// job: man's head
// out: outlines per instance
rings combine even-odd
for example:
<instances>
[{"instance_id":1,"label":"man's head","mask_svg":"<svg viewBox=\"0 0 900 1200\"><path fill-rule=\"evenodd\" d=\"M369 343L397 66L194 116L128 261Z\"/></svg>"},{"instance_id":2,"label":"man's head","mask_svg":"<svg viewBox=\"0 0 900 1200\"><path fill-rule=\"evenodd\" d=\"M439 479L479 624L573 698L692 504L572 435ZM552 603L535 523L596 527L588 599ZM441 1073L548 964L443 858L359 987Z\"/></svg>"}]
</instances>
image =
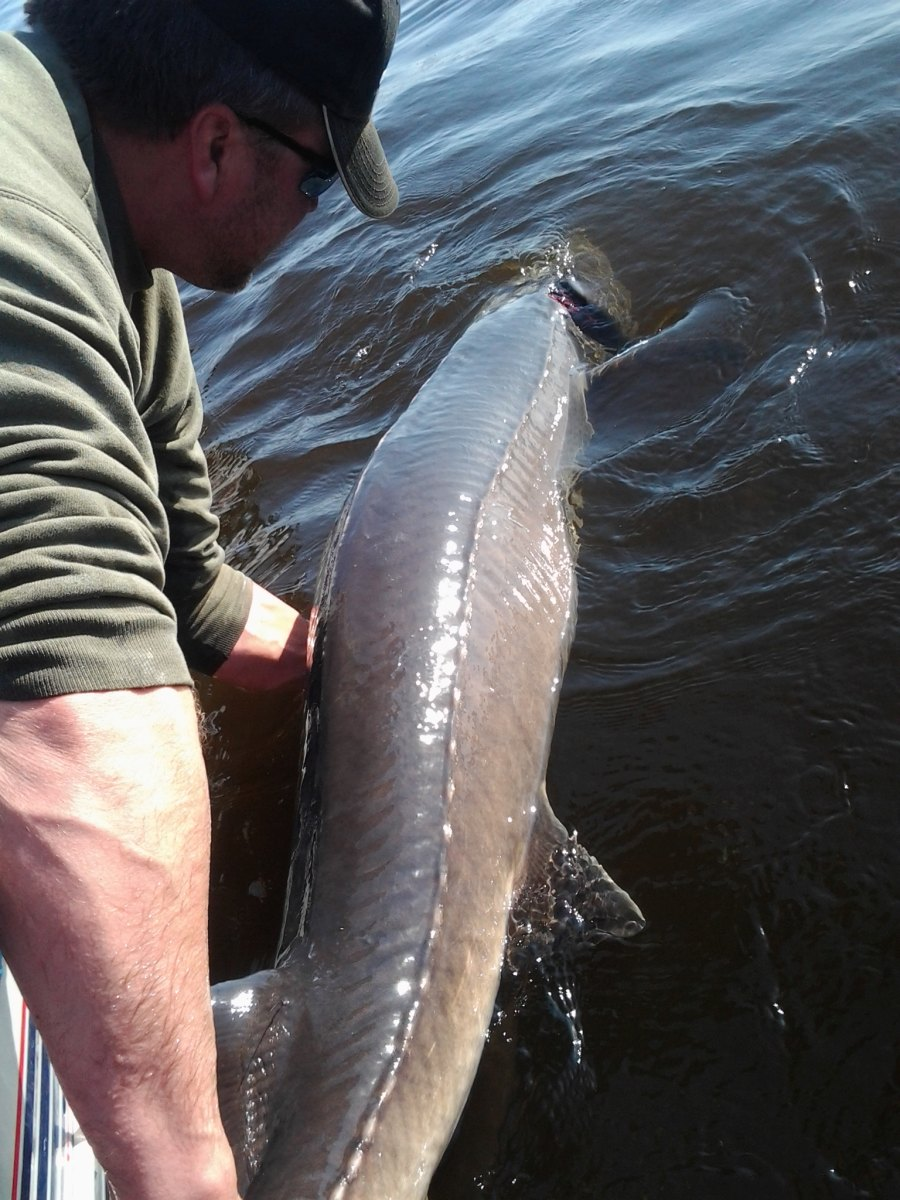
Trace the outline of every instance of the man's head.
<instances>
[{"instance_id":1,"label":"man's head","mask_svg":"<svg viewBox=\"0 0 900 1200\"><path fill-rule=\"evenodd\" d=\"M206 16L253 57L321 106L334 161L352 201L370 216L385 216L396 207L397 195L371 115L380 81L393 47L399 19L399 0L253 0L192 0Z\"/></svg>"},{"instance_id":2,"label":"man's head","mask_svg":"<svg viewBox=\"0 0 900 1200\"><path fill-rule=\"evenodd\" d=\"M204 106L223 105L276 132L323 124L328 148L352 201L368 216L387 217L397 205L397 191L371 118L376 92L393 46L399 15L399 0L27 0L28 19L43 23L60 45L90 101L104 120L124 133L151 138L175 137Z\"/></svg>"}]
</instances>

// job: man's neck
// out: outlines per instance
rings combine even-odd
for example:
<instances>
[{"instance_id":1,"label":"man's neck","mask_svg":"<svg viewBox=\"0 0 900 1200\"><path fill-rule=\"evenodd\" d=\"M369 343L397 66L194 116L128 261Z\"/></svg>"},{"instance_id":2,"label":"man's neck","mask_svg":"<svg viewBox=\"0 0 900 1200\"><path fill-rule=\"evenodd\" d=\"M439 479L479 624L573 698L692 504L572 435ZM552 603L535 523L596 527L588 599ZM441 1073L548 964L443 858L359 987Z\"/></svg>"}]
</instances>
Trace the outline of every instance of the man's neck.
<instances>
[{"instance_id":1,"label":"man's neck","mask_svg":"<svg viewBox=\"0 0 900 1200\"><path fill-rule=\"evenodd\" d=\"M186 153L183 136L170 139L152 139L121 132L93 113L94 128L108 156L133 236L148 269L163 267L177 272L184 259L184 246L192 234L192 205L185 161Z\"/></svg>"}]
</instances>

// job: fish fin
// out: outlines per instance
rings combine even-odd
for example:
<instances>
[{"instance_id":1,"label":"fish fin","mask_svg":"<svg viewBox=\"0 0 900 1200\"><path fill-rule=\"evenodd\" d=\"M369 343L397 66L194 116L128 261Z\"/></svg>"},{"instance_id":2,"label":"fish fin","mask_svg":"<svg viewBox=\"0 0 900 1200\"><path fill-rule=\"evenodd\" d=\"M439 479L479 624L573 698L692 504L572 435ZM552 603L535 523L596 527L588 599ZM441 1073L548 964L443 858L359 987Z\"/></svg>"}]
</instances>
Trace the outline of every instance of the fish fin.
<instances>
[{"instance_id":1,"label":"fish fin","mask_svg":"<svg viewBox=\"0 0 900 1200\"><path fill-rule=\"evenodd\" d=\"M287 1005L278 970L267 970L245 978L216 985L212 990L212 1006L216 1032L219 1105L224 1127L231 1143L237 1165L239 1189L242 1195L258 1171L262 1157L273 1133L270 1094L278 1075L274 1068L277 1047L289 1037L285 1019Z\"/></svg>"},{"instance_id":2,"label":"fish fin","mask_svg":"<svg viewBox=\"0 0 900 1200\"><path fill-rule=\"evenodd\" d=\"M685 425L722 398L727 389L741 377L750 353L748 326L753 312L748 300L725 289L719 289L701 298L684 318L651 336L633 340L618 354L586 372L586 402L590 420L598 434L590 450L592 462L603 460Z\"/></svg>"},{"instance_id":3,"label":"fish fin","mask_svg":"<svg viewBox=\"0 0 900 1200\"><path fill-rule=\"evenodd\" d=\"M527 873L511 909L507 957L513 969L555 954L570 954L609 938L621 939L632 936L643 928L645 921L639 908L624 889L618 886L596 859L562 824L553 813L542 788L538 818L529 849Z\"/></svg>"}]
</instances>

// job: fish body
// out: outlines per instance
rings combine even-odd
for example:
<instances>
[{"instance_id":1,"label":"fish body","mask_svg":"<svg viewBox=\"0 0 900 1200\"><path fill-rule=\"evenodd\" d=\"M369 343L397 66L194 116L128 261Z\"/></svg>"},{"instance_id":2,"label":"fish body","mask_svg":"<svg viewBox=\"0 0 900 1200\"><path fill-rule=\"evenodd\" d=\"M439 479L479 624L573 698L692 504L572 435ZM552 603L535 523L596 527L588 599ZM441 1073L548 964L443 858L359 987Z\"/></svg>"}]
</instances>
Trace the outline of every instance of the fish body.
<instances>
[{"instance_id":1,"label":"fish body","mask_svg":"<svg viewBox=\"0 0 900 1200\"><path fill-rule=\"evenodd\" d=\"M479 1062L503 964L511 907L527 882L547 875L551 856L567 839L545 800L544 776L575 611L574 541L566 494L574 453L588 429L573 343L547 295L532 292L508 303L474 322L374 452L339 522L320 582L297 843L278 964L270 971L214 989L223 1118L236 1152L242 1191L254 1200L411 1200L423 1197L461 1111ZM637 908L598 868L607 933L630 934L642 924Z\"/></svg>"}]
</instances>

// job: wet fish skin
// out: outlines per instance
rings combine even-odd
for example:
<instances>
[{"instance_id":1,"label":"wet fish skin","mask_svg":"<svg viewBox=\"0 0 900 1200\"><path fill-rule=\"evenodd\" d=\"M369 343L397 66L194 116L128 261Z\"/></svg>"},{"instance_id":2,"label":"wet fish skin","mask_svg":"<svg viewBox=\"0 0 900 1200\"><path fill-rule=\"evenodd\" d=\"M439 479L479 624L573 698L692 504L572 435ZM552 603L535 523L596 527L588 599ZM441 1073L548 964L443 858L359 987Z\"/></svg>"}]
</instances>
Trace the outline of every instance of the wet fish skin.
<instances>
[{"instance_id":1,"label":"wet fish skin","mask_svg":"<svg viewBox=\"0 0 900 1200\"><path fill-rule=\"evenodd\" d=\"M377 448L341 518L322 579L300 803L301 824L278 966L215 990L222 1116L236 1152L242 1191L253 1200L418 1200L425 1192L467 1096L481 1054L502 967L511 904L529 878L547 876L553 851L567 839L544 798L543 783L562 675L570 646L575 608L574 549L564 483L587 427L572 343L547 297L533 292L477 320ZM597 924L623 937L642 925L639 909L613 884Z\"/></svg>"}]
</instances>

